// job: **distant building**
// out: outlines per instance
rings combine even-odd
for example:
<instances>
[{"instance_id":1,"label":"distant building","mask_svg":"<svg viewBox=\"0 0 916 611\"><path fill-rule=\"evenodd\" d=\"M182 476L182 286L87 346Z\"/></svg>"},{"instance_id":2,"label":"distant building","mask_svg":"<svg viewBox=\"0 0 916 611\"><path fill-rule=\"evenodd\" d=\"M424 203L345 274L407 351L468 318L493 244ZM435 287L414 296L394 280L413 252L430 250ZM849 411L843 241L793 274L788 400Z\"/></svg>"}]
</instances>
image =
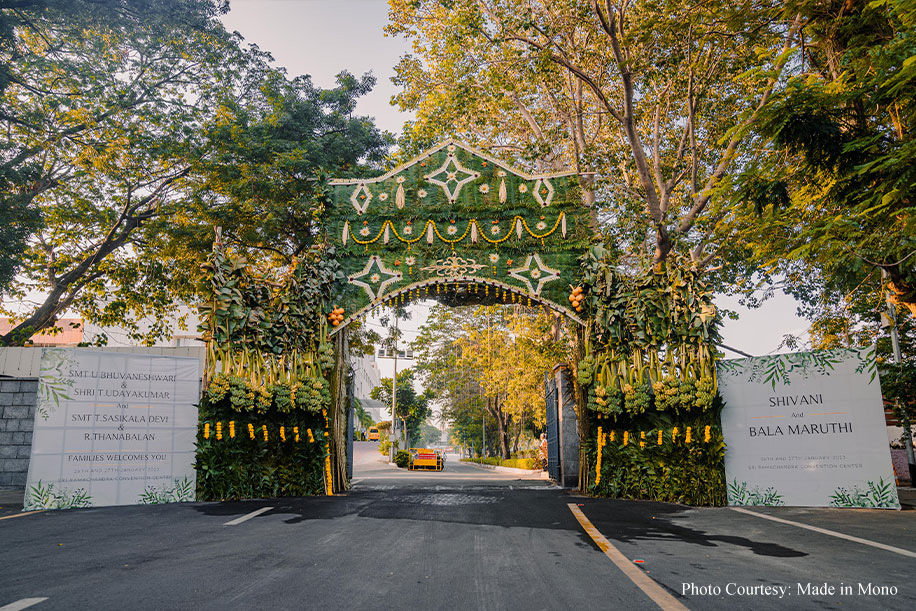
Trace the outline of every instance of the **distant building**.
<instances>
[{"instance_id":1,"label":"distant building","mask_svg":"<svg viewBox=\"0 0 916 611\"><path fill-rule=\"evenodd\" d=\"M354 357L351 363L354 374L354 396L359 399L362 406L370 415L375 422L390 419L390 410L380 401L369 398L371 390L380 385L381 376L374 354L373 355Z\"/></svg>"},{"instance_id":2,"label":"distant building","mask_svg":"<svg viewBox=\"0 0 916 611\"><path fill-rule=\"evenodd\" d=\"M76 346L84 341L84 325L81 318L61 318L53 329L48 329L32 335L30 339L33 346ZM0 318L0 335L4 335L16 326L7 318Z\"/></svg>"}]
</instances>

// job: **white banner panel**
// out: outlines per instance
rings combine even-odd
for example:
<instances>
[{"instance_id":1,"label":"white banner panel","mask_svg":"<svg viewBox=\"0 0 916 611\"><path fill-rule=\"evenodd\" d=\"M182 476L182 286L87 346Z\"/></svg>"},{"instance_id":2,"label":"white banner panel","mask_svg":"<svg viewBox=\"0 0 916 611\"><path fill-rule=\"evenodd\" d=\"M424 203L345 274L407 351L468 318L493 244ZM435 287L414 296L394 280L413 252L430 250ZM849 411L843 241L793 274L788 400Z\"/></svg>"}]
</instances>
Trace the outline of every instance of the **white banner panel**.
<instances>
[{"instance_id":1,"label":"white banner panel","mask_svg":"<svg viewBox=\"0 0 916 611\"><path fill-rule=\"evenodd\" d=\"M725 404L722 414L723 433L727 448L725 457L729 504L900 508L887 439L880 387L873 348L816 351L721 361L717 367L719 390Z\"/></svg>"},{"instance_id":2,"label":"white banner panel","mask_svg":"<svg viewBox=\"0 0 916 611\"><path fill-rule=\"evenodd\" d=\"M199 392L200 364L199 359L71 348L45 348L42 352L38 399L25 499L25 510L192 501L195 497L196 475L194 470Z\"/></svg>"}]
</instances>

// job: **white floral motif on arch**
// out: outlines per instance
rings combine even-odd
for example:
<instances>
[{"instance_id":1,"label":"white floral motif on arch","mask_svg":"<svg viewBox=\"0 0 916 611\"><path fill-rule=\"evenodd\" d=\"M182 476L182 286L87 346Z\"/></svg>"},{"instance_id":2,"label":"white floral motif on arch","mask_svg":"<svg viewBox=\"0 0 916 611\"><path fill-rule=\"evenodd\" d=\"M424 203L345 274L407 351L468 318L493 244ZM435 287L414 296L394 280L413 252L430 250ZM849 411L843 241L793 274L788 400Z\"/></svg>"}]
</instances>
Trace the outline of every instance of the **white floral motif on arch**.
<instances>
[{"instance_id":1,"label":"white floral motif on arch","mask_svg":"<svg viewBox=\"0 0 916 611\"><path fill-rule=\"evenodd\" d=\"M359 272L348 277L349 282L364 289L368 295L370 300L374 300L384 294L389 285L402 279L403 274L387 268L378 256L371 256L363 269ZM358 279L365 278L369 280L368 282ZM377 268L377 271L373 273L373 268ZM372 285L378 285L376 288Z\"/></svg>"},{"instance_id":2,"label":"white floral motif on arch","mask_svg":"<svg viewBox=\"0 0 916 611\"><path fill-rule=\"evenodd\" d=\"M454 154L450 152L446 155L446 160L439 169L429 174L424 176L427 181L440 186L443 190L450 201L456 200L463 186L479 177L479 173L470 170L462 166ZM433 178L442 175L444 179L439 178ZM453 192L451 183L455 183ZM459 174L465 176L462 178L458 178ZM455 168L450 171L450 167Z\"/></svg>"},{"instance_id":3,"label":"white floral motif on arch","mask_svg":"<svg viewBox=\"0 0 916 611\"><path fill-rule=\"evenodd\" d=\"M554 196L555 191L550 181L545 178L539 178L534 185L532 193L534 197L542 207L546 207L550 205ZM547 193L542 197L541 191L542 187L547 190Z\"/></svg>"},{"instance_id":4,"label":"white floral motif on arch","mask_svg":"<svg viewBox=\"0 0 916 611\"><path fill-rule=\"evenodd\" d=\"M435 265L433 265L421 268L422 271L434 272L438 276L454 277L471 274L482 268L487 266L483 264L477 264L475 259L464 259L455 255L442 259L437 260Z\"/></svg>"},{"instance_id":5,"label":"white floral motif on arch","mask_svg":"<svg viewBox=\"0 0 916 611\"><path fill-rule=\"evenodd\" d=\"M542 261L538 253L528 256L523 266L515 268L509 270L509 275L525 283L532 294L536 295L540 295L544 285L560 278L560 271L548 267ZM537 282L536 288L531 281Z\"/></svg>"},{"instance_id":6,"label":"white floral motif on arch","mask_svg":"<svg viewBox=\"0 0 916 611\"><path fill-rule=\"evenodd\" d=\"M372 200L373 196L364 183L360 183L351 195L350 200L352 204L359 214L362 215L368 207L370 201ZM365 195L365 200L361 203L359 201L361 193Z\"/></svg>"}]
</instances>

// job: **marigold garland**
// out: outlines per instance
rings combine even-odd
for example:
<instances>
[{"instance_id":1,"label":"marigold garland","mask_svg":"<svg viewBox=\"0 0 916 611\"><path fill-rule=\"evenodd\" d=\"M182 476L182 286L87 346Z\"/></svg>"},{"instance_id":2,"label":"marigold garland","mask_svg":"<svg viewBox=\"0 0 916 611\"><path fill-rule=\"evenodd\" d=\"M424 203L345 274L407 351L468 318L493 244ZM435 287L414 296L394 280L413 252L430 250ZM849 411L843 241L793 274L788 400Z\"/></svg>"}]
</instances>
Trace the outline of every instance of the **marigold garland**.
<instances>
[{"instance_id":1,"label":"marigold garland","mask_svg":"<svg viewBox=\"0 0 916 611\"><path fill-rule=\"evenodd\" d=\"M600 483L601 477L602 453L602 449L604 444L604 436L602 432L602 427L599 426L597 430L598 437L597 448L596 478L595 483L596 487Z\"/></svg>"},{"instance_id":2,"label":"marigold garland","mask_svg":"<svg viewBox=\"0 0 916 611\"><path fill-rule=\"evenodd\" d=\"M222 439L222 424L219 420L216 424L216 437L217 441Z\"/></svg>"},{"instance_id":3,"label":"marigold garland","mask_svg":"<svg viewBox=\"0 0 916 611\"><path fill-rule=\"evenodd\" d=\"M204 427L204 437L205 439L209 439L210 435L210 424L206 423Z\"/></svg>"},{"instance_id":4,"label":"marigold garland","mask_svg":"<svg viewBox=\"0 0 916 611\"><path fill-rule=\"evenodd\" d=\"M683 431L683 444L691 444L693 441L693 427L688 426L682 430L678 427L673 427L671 431L671 438L673 443L675 443ZM616 431L612 430L606 433L603 432L603 426L598 426L598 440L599 456L601 453L601 448L607 445L608 441L613 442L616 440ZM665 429L657 429L656 445L661 446L664 444L665 434ZM712 439L711 426L706 425L704 429L704 442L709 443ZM638 435L640 440L639 444L642 449L646 447L647 432L643 431ZM630 439L630 433L624 430L621 442L623 446L629 445Z\"/></svg>"},{"instance_id":5,"label":"marigold garland","mask_svg":"<svg viewBox=\"0 0 916 611\"><path fill-rule=\"evenodd\" d=\"M508 229L503 237L495 239L489 238L477 219L471 219L468 223L464 232L460 237L451 239L443 236L434 220L428 219L416 238L408 238L401 235L391 220L385 220L377 235L373 239L361 240L350 229L350 222L346 221L344 230L348 238L353 240L357 244L366 246L375 243L385 235L387 228L400 241L406 244L411 245L418 242L424 238L431 226L432 231L441 240L449 244L455 244L464 240L472 230L472 226L476 228L476 234L490 244L500 244L508 240L513 234L512 228L520 223L527 233L535 239L542 239L555 233L561 226L565 217L565 212L560 212L552 228L542 233L532 231L527 222L522 216L515 215L508 225Z\"/></svg>"}]
</instances>

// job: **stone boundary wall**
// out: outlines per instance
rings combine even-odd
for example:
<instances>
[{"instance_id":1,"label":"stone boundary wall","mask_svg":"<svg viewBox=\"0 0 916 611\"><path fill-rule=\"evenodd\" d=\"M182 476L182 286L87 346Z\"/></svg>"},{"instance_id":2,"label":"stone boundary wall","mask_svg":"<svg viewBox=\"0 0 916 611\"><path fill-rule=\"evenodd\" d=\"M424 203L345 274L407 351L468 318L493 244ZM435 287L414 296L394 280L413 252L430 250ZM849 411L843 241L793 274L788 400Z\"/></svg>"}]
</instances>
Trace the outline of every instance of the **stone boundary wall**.
<instances>
[{"instance_id":1,"label":"stone boundary wall","mask_svg":"<svg viewBox=\"0 0 916 611\"><path fill-rule=\"evenodd\" d=\"M37 378L0 378L0 489L21 489L25 487L30 457L35 406L37 401L38 383Z\"/></svg>"}]
</instances>

